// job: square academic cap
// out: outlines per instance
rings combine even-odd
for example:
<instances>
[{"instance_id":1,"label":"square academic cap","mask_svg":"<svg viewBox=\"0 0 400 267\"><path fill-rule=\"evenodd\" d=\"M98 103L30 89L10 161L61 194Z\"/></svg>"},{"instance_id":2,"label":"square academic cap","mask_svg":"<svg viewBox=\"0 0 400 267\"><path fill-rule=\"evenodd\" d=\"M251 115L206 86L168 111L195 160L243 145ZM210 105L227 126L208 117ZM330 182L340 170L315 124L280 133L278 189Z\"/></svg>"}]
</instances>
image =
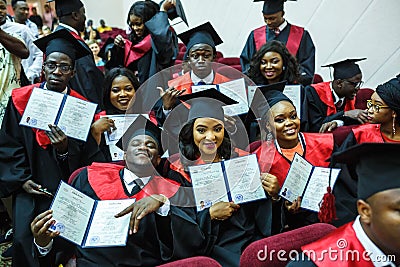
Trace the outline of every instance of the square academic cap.
<instances>
[{"instance_id":1,"label":"square academic cap","mask_svg":"<svg viewBox=\"0 0 400 267\"><path fill-rule=\"evenodd\" d=\"M337 163L355 164L356 170L358 177L358 198L365 200L376 193L387 190L396 188L400 188L400 181L399 177L400 169L400 144L388 143L364 143L351 147L344 151L332 154L332 162Z\"/></svg>"},{"instance_id":2,"label":"square academic cap","mask_svg":"<svg viewBox=\"0 0 400 267\"><path fill-rule=\"evenodd\" d=\"M41 38L34 41L34 44L47 56L54 52L60 52L65 54L71 58L74 62L75 60L90 54L90 51L83 46L79 41L75 39L75 37L70 34L68 30L62 29L54 32L47 36Z\"/></svg>"},{"instance_id":3,"label":"square academic cap","mask_svg":"<svg viewBox=\"0 0 400 267\"><path fill-rule=\"evenodd\" d=\"M287 0L253 0L253 2L264 2L263 9L262 13L265 15L270 15L284 10L284 2ZM293 1L297 1L295 0L290 0Z\"/></svg>"},{"instance_id":4,"label":"square academic cap","mask_svg":"<svg viewBox=\"0 0 400 267\"><path fill-rule=\"evenodd\" d=\"M176 0L175 8L170 9L167 11L168 17L171 20L176 19L174 18L180 17L184 23L188 26L189 26L187 20L182 4L180 0ZM165 0L162 0L159 5L161 6Z\"/></svg>"},{"instance_id":5,"label":"square academic cap","mask_svg":"<svg viewBox=\"0 0 400 267\"><path fill-rule=\"evenodd\" d=\"M358 74L362 72L361 71L359 67L356 63L357 62L365 60L367 58L361 58L357 59L346 59L335 63L327 64L320 67L332 67L334 70L333 75L334 79L347 79L353 77Z\"/></svg>"},{"instance_id":6,"label":"square academic cap","mask_svg":"<svg viewBox=\"0 0 400 267\"><path fill-rule=\"evenodd\" d=\"M186 46L187 50L186 55L188 52L194 45L199 44L207 44L214 48L218 45L223 43L223 42L213 27L209 21L205 23L180 34L178 36Z\"/></svg>"},{"instance_id":7,"label":"square academic cap","mask_svg":"<svg viewBox=\"0 0 400 267\"><path fill-rule=\"evenodd\" d=\"M56 13L58 17L62 17L70 14L75 11L79 10L80 8L84 6L82 2L79 0L49 0L46 2L55 2L55 5Z\"/></svg>"},{"instance_id":8,"label":"square academic cap","mask_svg":"<svg viewBox=\"0 0 400 267\"><path fill-rule=\"evenodd\" d=\"M206 89L208 90L200 91L195 93L183 95L178 97L178 99L190 105L190 108L187 115L187 121L197 118L205 118L205 117L218 119L219 120L224 121L224 113L222 107L226 105L237 104L238 102L225 95L221 93L215 89Z\"/></svg>"},{"instance_id":9,"label":"square academic cap","mask_svg":"<svg viewBox=\"0 0 400 267\"><path fill-rule=\"evenodd\" d=\"M154 124L154 123L147 119L142 115L139 115L132 124L131 124L117 143L116 145L121 149L125 151L126 151L130 141L136 136L141 135L146 135L150 136L157 142L160 154L162 153L161 136L161 129Z\"/></svg>"}]
</instances>

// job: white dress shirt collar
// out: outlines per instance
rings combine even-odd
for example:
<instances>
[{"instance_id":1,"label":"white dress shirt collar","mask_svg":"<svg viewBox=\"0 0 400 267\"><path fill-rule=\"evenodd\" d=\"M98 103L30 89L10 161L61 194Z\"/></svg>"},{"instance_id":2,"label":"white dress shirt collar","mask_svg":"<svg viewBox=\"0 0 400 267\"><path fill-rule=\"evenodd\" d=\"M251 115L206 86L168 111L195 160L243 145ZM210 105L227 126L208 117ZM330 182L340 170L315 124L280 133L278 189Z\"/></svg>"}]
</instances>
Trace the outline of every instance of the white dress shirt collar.
<instances>
[{"instance_id":1,"label":"white dress shirt collar","mask_svg":"<svg viewBox=\"0 0 400 267\"><path fill-rule=\"evenodd\" d=\"M80 36L80 35L77 30L76 30L72 27L68 25L63 23L59 23L59 26L61 26L69 30L70 31L74 32L75 33Z\"/></svg>"},{"instance_id":2,"label":"white dress shirt collar","mask_svg":"<svg viewBox=\"0 0 400 267\"><path fill-rule=\"evenodd\" d=\"M344 96L343 98L339 98L339 97L336 93L334 89L333 90L332 81L330 84L330 88L332 92L334 98L334 102L335 106L341 99L342 103L344 103Z\"/></svg>"},{"instance_id":3,"label":"white dress shirt collar","mask_svg":"<svg viewBox=\"0 0 400 267\"><path fill-rule=\"evenodd\" d=\"M357 217L353 224L353 228L358 239L366 251L367 251L370 258L375 267L382 267L387 266L396 267L394 263L392 262L384 261L382 260L387 258L387 257L370 239L364 231L360 222L360 216L357 216Z\"/></svg>"},{"instance_id":4,"label":"white dress shirt collar","mask_svg":"<svg viewBox=\"0 0 400 267\"><path fill-rule=\"evenodd\" d=\"M144 186L148 183L151 177L152 176L147 177L143 177L141 178L136 175L132 172L126 168L124 168L123 177L124 183L127 190L130 194L132 191L132 190L136 185L134 182L134 180L139 179L143 182Z\"/></svg>"},{"instance_id":5,"label":"white dress shirt collar","mask_svg":"<svg viewBox=\"0 0 400 267\"><path fill-rule=\"evenodd\" d=\"M280 31L281 32L285 29L288 24L288 23L285 19L284 21L278 28Z\"/></svg>"},{"instance_id":6,"label":"white dress shirt collar","mask_svg":"<svg viewBox=\"0 0 400 267\"><path fill-rule=\"evenodd\" d=\"M205 82L207 84L213 84L214 78L214 73L212 70L209 75L202 79L195 75L193 71L190 72L191 79L194 85L196 85L201 81Z\"/></svg>"},{"instance_id":7,"label":"white dress shirt collar","mask_svg":"<svg viewBox=\"0 0 400 267\"><path fill-rule=\"evenodd\" d=\"M67 94L68 90L68 87L67 87L60 93L65 94ZM47 87L47 81L44 85L43 89L48 90L49 90Z\"/></svg>"}]
</instances>

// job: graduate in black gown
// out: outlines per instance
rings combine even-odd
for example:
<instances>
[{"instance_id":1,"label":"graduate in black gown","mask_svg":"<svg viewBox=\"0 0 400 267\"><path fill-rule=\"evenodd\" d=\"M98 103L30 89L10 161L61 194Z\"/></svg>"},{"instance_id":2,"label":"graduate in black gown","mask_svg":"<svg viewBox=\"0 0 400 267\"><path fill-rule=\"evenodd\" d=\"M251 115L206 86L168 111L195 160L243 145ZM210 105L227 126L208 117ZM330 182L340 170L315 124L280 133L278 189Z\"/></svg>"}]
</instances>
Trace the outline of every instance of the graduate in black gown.
<instances>
[{"instance_id":1,"label":"graduate in black gown","mask_svg":"<svg viewBox=\"0 0 400 267\"><path fill-rule=\"evenodd\" d=\"M132 31L127 41L119 34L115 39L110 61L105 65L108 69L115 66L121 65L128 68L138 75L140 83L143 84L147 79L163 69L173 65L178 52L178 43L176 34L169 24L167 11L174 8L174 1L164 1L160 7L154 1L137 1L130 8L127 19L127 23Z\"/></svg>"},{"instance_id":2,"label":"graduate in black gown","mask_svg":"<svg viewBox=\"0 0 400 267\"><path fill-rule=\"evenodd\" d=\"M84 4L79 0L71 0L67 1L61 0L54 0L55 2L56 13L60 21L59 26L54 30L66 29L74 36L89 53L76 61L76 74L70 81L69 85L90 101L95 103L100 104L102 99L102 88L104 77L103 73L97 68L92 54L90 49L83 39L80 36L80 32L84 32L86 18Z\"/></svg>"},{"instance_id":3,"label":"graduate in black gown","mask_svg":"<svg viewBox=\"0 0 400 267\"><path fill-rule=\"evenodd\" d=\"M72 183L74 187L95 200L102 200L136 198L136 202L121 212L116 211L116 217L131 215L130 224L130 231L126 246L120 247L94 248L81 248L56 237L59 233L51 233L47 231L52 222L51 211L47 211L39 215L31 224L31 229L34 235L38 257L42 266L57 266L55 256L57 250L51 242L52 238L56 247L60 248L59 243L65 243L61 250L73 252L76 256L77 266L154 266L169 261L206 253L201 251L209 243L204 237L196 223L184 211L173 205L176 192L181 188L177 182L162 177L157 174L155 167L159 164L162 148L160 140L161 130L141 115L129 128L118 145L125 150L125 156L126 166L104 163L95 163L81 171ZM44 249L48 249L46 253L42 253Z\"/></svg>"},{"instance_id":4,"label":"graduate in black gown","mask_svg":"<svg viewBox=\"0 0 400 267\"><path fill-rule=\"evenodd\" d=\"M300 66L300 72L302 84L307 85L312 83L313 77L315 70L315 47L308 31L301 27L289 23L283 18L284 14L284 0L265 0L263 8L263 15L266 25L251 31L240 56L242 70L246 75L250 67L250 63L254 55L267 41L276 40L281 42L286 45L291 54L295 56ZM261 0L253 0L255 2Z\"/></svg>"},{"instance_id":5,"label":"graduate in black gown","mask_svg":"<svg viewBox=\"0 0 400 267\"><path fill-rule=\"evenodd\" d=\"M45 131L19 125L33 88L38 87L66 94L83 99L86 99L66 85L75 73L74 68L75 60L89 54L74 37L64 30L35 41L36 45L46 54L46 59L43 65L43 69L46 82L29 86L14 90L8 104L0 133L0 181L5 184L8 190L7 194L13 194L13 216L14 244L13 266L36 266L33 260L31 251L32 243L32 234L28 223L38 214L50 207L51 199L45 194L37 190L45 188L51 193L55 193L60 180L67 180L71 172L79 167L82 143L66 137L64 133L56 126L49 126L49 130Z\"/></svg>"},{"instance_id":6,"label":"graduate in black gown","mask_svg":"<svg viewBox=\"0 0 400 267\"><path fill-rule=\"evenodd\" d=\"M189 112L183 104L175 108L167 119L164 126L174 119L174 112L187 119L179 134L179 145L180 153L170 156L171 163L166 170L167 177L181 183L182 190L185 194L180 198L182 206L187 206L205 235L209 237L209 241L204 249L207 255L215 259L224 266L238 266L241 253L251 242L270 235L271 231L271 200L267 198L238 205L232 202L215 202L211 200L212 204L197 213L193 194L191 178L188 170L189 166L212 163L240 156L247 155L245 151L234 148L225 127L222 105L235 103L233 100L215 90L211 89L179 97L191 106Z\"/></svg>"},{"instance_id":7,"label":"graduate in black gown","mask_svg":"<svg viewBox=\"0 0 400 267\"><path fill-rule=\"evenodd\" d=\"M364 60L365 58L359 59L348 59L323 66L321 67L333 67L333 81L309 85L305 89L305 95L303 103L301 116L302 120L302 131L309 132L326 132L327 128L324 124L328 122L334 121L340 126L347 125L362 124L367 122L367 110L355 109L355 98L358 91L362 85L362 73L360 68L356 62Z\"/></svg>"}]
</instances>

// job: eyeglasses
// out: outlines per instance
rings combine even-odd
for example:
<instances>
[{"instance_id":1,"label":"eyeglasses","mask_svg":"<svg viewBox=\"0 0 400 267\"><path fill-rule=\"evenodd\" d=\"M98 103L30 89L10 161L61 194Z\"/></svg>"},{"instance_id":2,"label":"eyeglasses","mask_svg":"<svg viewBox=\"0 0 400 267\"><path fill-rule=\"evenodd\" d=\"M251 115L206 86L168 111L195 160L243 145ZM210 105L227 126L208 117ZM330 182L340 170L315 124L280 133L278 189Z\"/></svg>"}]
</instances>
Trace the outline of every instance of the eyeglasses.
<instances>
[{"instance_id":1,"label":"eyeglasses","mask_svg":"<svg viewBox=\"0 0 400 267\"><path fill-rule=\"evenodd\" d=\"M363 81L357 82L350 81L346 80L343 81L347 82L351 84L356 88L360 88L364 83Z\"/></svg>"},{"instance_id":2,"label":"eyeglasses","mask_svg":"<svg viewBox=\"0 0 400 267\"><path fill-rule=\"evenodd\" d=\"M46 62L45 64L44 62L44 66L49 72L53 72L56 71L57 68L59 68L61 73L64 74L69 74L73 69L73 67L67 64L58 64L50 62Z\"/></svg>"},{"instance_id":3,"label":"eyeglasses","mask_svg":"<svg viewBox=\"0 0 400 267\"><path fill-rule=\"evenodd\" d=\"M388 106L386 106L373 103L372 100L367 100L367 109L371 109L369 108L373 107L374 112L379 113L380 109L383 108L391 108Z\"/></svg>"}]
</instances>

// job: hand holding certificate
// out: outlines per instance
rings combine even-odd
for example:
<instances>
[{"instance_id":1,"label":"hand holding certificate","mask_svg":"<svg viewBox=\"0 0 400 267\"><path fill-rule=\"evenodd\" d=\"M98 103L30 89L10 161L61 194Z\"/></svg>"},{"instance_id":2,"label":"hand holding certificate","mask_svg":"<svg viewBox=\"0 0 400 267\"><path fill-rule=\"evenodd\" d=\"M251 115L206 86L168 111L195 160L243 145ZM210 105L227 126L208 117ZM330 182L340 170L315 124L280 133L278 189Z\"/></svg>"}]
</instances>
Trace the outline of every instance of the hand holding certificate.
<instances>
[{"instance_id":1,"label":"hand holding certificate","mask_svg":"<svg viewBox=\"0 0 400 267\"><path fill-rule=\"evenodd\" d=\"M82 247L100 247L125 246L128 233L129 221L129 216L118 218L114 217L116 211L124 209L134 202L134 199L114 200L96 201L87 196L79 191L63 182L61 182L56 195L51 206L55 223L51 226L50 230L60 232L60 236Z\"/></svg>"},{"instance_id":2,"label":"hand holding certificate","mask_svg":"<svg viewBox=\"0 0 400 267\"><path fill-rule=\"evenodd\" d=\"M340 172L340 169L334 169L322 167L315 167L302 157L296 153L284 183L280 191L279 195L291 202L295 202L298 197L302 197L301 208L303 208L318 212L319 210L319 205L322 200L325 190L329 183L329 178L331 182L329 186L333 187Z\"/></svg>"},{"instance_id":3,"label":"hand holding certificate","mask_svg":"<svg viewBox=\"0 0 400 267\"><path fill-rule=\"evenodd\" d=\"M48 124L56 125L68 136L80 140L86 141L93 117L96 110L97 104L92 103L64 94L39 88L34 88L21 119L20 124L21 125L48 131L49 129Z\"/></svg>"}]
</instances>

